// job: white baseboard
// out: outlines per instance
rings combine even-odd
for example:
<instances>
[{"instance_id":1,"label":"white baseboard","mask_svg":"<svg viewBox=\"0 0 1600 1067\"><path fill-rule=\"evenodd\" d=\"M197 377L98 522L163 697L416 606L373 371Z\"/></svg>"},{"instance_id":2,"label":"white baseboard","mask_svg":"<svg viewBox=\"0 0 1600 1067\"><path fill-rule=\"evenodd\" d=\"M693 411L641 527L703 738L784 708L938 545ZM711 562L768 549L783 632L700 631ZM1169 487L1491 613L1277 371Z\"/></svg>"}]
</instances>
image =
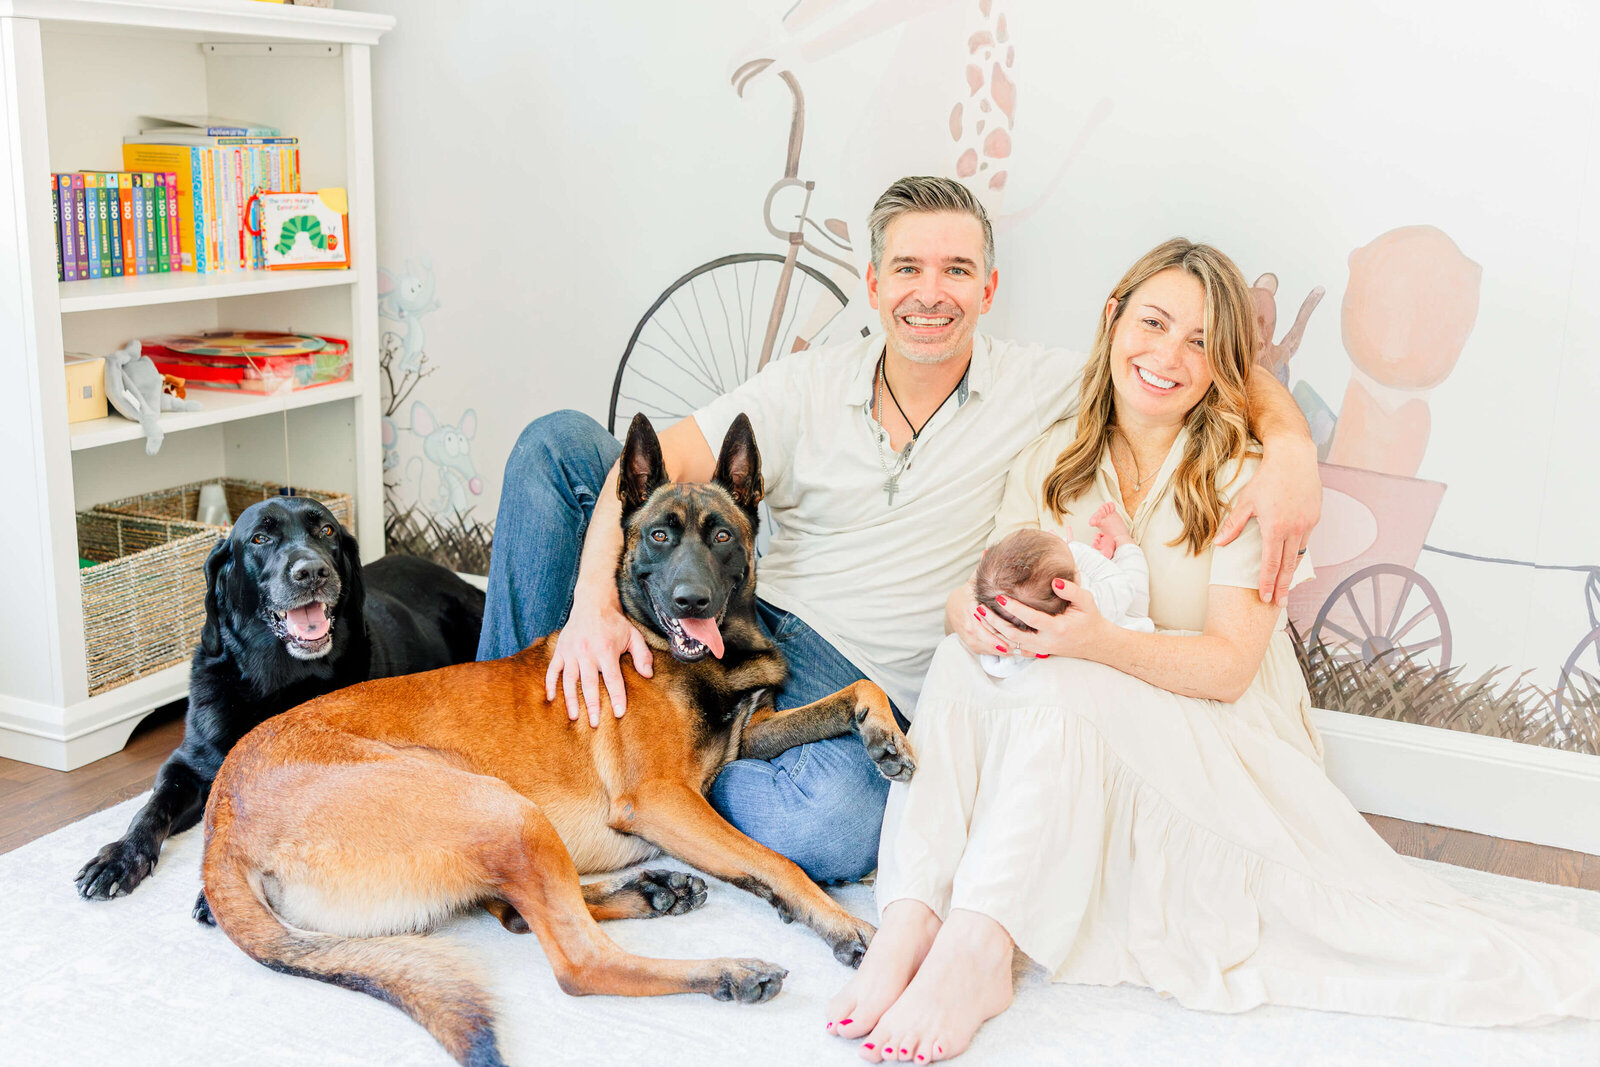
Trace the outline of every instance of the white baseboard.
<instances>
[{"instance_id":1,"label":"white baseboard","mask_svg":"<svg viewBox=\"0 0 1600 1067\"><path fill-rule=\"evenodd\" d=\"M186 694L190 665L185 661L62 709L0 693L0 757L65 771L72 770L121 750L138 723L151 711Z\"/></svg>"},{"instance_id":2,"label":"white baseboard","mask_svg":"<svg viewBox=\"0 0 1600 1067\"><path fill-rule=\"evenodd\" d=\"M1318 709L1314 716L1325 745L1325 761L1329 775L1360 811L1600 855L1600 758L1474 734Z\"/></svg>"}]
</instances>

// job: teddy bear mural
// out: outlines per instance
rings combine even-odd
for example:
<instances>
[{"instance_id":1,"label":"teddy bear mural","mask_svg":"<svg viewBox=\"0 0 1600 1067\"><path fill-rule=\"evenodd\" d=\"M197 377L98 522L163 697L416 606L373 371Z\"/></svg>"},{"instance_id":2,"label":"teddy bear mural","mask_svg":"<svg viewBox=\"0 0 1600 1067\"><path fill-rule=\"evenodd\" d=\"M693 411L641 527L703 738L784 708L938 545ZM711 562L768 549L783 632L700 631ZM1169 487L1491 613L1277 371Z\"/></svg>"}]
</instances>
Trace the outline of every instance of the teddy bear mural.
<instances>
[{"instance_id":1,"label":"teddy bear mural","mask_svg":"<svg viewBox=\"0 0 1600 1067\"><path fill-rule=\"evenodd\" d=\"M1482 267L1464 255L1448 235L1433 226L1417 225L1391 230L1351 253L1341 321L1342 340L1353 366L1328 459L1337 464L1411 477L1419 471L1431 428L1428 394L1452 373L1477 318Z\"/></svg>"}]
</instances>

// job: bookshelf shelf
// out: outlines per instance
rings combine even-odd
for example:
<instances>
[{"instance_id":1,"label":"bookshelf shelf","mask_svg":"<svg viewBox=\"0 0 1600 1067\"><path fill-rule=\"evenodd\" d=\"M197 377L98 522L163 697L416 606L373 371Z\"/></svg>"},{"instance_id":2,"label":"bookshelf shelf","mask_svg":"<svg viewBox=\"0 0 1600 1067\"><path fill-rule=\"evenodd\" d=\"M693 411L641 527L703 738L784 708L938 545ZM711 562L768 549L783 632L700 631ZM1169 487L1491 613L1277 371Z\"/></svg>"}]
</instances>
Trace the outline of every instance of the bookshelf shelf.
<instances>
[{"instance_id":1,"label":"bookshelf shelf","mask_svg":"<svg viewBox=\"0 0 1600 1067\"><path fill-rule=\"evenodd\" d=\"M312 485L351 494L362 557L383 555L383 495L371 88L371 51L395 20L385 15L234 0L0 0L0 202L9 224L1 226L0 311L0 426L6 426L7 462L0 465L0 498L9 501L0 530L0 557L31 563L0 570L0 600L29 608L0 619L0 755L67 771L117 751L147 712L185 694L188 664L168 666L130 683L90 697L75 513L106 500L223 477ZM121 170L123 137L140 131L146 116L166 114L245 116L299 136L305 188L344 187L349 197L349 269L156 274L60 282L56 278L51 173ZM146 456L138 423L118 417L68 424L65 352L107 354L135 337L226 328L320 333L348 340L352 373L344 382L273 396L195 390L203 410L162 415L166 438L156 456Z\"/></svg>"},{"instance_id":2,"label":"bookshelf shelf","mask_svg":"<svg viewBox=\"0 0 1600 1067\"><path fill-rule=\"evenodd\" d=\"M62 314L266 294L354 284L358 279L355 271L347 270L242 271L214 274L178 273L117 277L58 283Z\"/></svg>"},{"instance_id":3,"label":"bookshelf shelf","mask_svg":"<svg viewBox=\"0 0 1600 1067\"><path fill-rule=\"evenodd\" d=\"M354 382L344 381L281 395L266 396L202 390L191 390L190 397L199 400L207 406L201 411L167 413L160 417L161 428L168 434L332 402L358 395L361 390ZM138 422L115 415L104 418L70 424L71 450L79 451L127 441L141 440L144 435Z\"/></svg>"}]
</instances>

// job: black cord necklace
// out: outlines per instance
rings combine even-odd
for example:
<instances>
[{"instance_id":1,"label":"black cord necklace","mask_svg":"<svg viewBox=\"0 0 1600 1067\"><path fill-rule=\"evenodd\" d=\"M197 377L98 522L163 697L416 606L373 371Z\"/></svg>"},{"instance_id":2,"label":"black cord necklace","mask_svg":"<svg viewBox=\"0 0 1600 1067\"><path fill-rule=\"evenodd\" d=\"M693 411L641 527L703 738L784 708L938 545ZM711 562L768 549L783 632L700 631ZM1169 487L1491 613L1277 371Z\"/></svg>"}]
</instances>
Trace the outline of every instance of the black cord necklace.
<instances>
[{"instance_id":1,"label":"black cord necklace","mask_svg":"<svg viewBox=\"0 0 1600 1067\"><path fill-rule=\"evenodd\" d=\"M931 420L956 393L966 378L966 372L942 401L926 419L921 427L917 427L909 418L895 395L891 385L887 382L886 367L886 352L881 354L878 366L878 375L896 409L912 430L911 444L915 442ZM879 421L881 426L882 418L881 395L879 405Z\"/></svg>"}]
</instances>

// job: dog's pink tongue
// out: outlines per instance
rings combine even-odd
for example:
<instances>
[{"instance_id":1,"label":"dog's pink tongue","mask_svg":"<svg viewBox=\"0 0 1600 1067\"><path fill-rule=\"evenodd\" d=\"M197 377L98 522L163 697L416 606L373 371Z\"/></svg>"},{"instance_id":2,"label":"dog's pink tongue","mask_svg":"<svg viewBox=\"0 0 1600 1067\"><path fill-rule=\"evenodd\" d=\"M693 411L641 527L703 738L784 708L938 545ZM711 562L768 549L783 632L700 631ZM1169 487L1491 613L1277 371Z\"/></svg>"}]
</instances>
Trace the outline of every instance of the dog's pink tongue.
<instances>
[{"instance_id":1,"label":"dog's pink tongue","mask_svg":"<svg viewBox=\"0 0 1600 1067\"><path fill-rule=\"evenodd\" d=\"M288 611L285 620L288 628L292 635L301 641L312 641L321 638L329 629L329 622L323 603L314 601L306 605Z\"/></svg>"},{"instance_id":2,"label":"dog's pink tongue","mask_svg":"<svg viewBox=\"0 0 1600 1067\"><path fill-rule=\"evenodd\" d=\"M677 621L687 634L697 641L708 646L713 655L719 659L723 656L724 649L723 640L715 619L709 618L703 619L681 618Z\"/></svg>"}]
</instances>

